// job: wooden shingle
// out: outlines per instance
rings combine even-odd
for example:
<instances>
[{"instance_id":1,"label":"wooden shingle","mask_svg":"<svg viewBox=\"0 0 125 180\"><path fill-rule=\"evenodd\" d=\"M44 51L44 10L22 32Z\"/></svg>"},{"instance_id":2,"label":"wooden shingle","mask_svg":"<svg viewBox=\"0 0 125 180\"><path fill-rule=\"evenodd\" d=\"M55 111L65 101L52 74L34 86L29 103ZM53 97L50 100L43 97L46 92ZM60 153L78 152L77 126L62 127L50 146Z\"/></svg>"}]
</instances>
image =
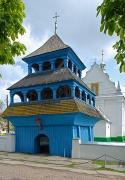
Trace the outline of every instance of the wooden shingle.
<instances>
[{"instance_id":1,"label":"wooden shingle","mask_svg":"<svg viewBox=\"0 0 125 180\"><path fill-rule=\"evenodd\" d=\"M25 57L24 59L27 58L35 56L46 53L58 50L68 48L66 47L70 47L68 45L64 44L64 43L56 33L55 35L53 35L50 39L49 37L48 41L39 48L30 54Z\"/></svg>"}]
</instances>

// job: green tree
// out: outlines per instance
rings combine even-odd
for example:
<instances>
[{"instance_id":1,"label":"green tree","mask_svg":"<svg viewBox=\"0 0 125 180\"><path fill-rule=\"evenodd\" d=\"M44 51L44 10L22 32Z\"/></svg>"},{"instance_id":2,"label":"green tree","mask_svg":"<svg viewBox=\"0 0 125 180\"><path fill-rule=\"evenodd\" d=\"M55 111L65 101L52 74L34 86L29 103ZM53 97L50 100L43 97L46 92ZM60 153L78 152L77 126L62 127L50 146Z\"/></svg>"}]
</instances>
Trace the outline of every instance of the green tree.
<instances>
[{"instance_id":1,"label":"green tree","mask_svg":"<svg viewBox=\"0 0 125 180\"><path fill-rule=\"evenodd\" d=\"M25 53L26 47L25 48L24 44L20 43L18 40L19 35L23 35L25 32L25 30L22 24L25 16L25 11L24 13L25 8L24 4L22 0L0 0L0 63L1 65L6 64L14 64L14 57Z\"/></svg>"},{"instance_id":2,"label":"green tree","mask_svg":"<svg viewBox=\"0 0 125 180\"><path fill-rule=\"evenodd\" d=\"M106 33L104 34L108 33L111 37L114 33L115 34L118 36L118 40L113 46L113 47L116 51L117 52L115 58L117 62L120 66L120 72L125 72L125 0L103 0L102 4L101 5L97 7L97 15L101 15L101 22L100 31Z\"/></svg>"}]
</instances>

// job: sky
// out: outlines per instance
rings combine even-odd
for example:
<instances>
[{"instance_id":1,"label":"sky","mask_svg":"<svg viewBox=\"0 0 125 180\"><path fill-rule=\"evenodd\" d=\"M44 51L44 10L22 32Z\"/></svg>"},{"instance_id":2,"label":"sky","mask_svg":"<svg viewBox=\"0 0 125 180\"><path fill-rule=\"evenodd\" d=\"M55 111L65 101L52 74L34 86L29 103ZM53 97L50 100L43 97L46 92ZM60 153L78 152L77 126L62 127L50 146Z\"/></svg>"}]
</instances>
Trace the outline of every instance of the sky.
<instances>
[{"instance_id":1,"label":"sky","mask_svg":"<svg viewBox=\"0 0 125 180\"><path fill-rule=\"evenodd\" d=\"M102 0L51 0L53 1L48 0L44 1L38 0L24 0L25 6L26 17L23 23L26 30L26 34L19 38L19 40L26 45L27 49L25 56L36 49L40 47L48 38L54 34L54 21L53 17L56 11L60 17L58 19L58 26L57 33L65 43L72 47L72 48L80 58L87 67L83 74L85 75L86 71L90 69L91 65L96 61L97 63L101 63L101 54L102 48L104 51L104 60L106 64L106 70L110 77L110 79L116 83L120 80L121 87L123 92L125 92L125 73L120 73L119 68L114 59L115 52L112 47L113 44L117 39L116 35L111 37L100 32L99 28L100 26L100 17L96 17L96 10L97 6L101 4ZM27 65L22 60L23 55L19 57L15 57L16 64L14 66L8 65L0 66L0 72L2 75L2 79L0 79L0 98L5 102L6 96L9 92L6 89L26 75L27 75Z\"/></svg>"}]
</instances>

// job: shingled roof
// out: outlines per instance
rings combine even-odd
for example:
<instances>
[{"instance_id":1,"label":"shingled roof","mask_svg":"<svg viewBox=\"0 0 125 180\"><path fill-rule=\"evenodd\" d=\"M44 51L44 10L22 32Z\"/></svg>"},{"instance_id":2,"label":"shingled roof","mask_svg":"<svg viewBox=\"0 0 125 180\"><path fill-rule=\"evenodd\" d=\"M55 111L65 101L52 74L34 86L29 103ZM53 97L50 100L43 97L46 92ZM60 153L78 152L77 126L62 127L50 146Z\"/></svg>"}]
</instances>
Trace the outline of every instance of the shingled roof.
<instances>
[{"instance_id":1,"label":"shingled roof","mask_svg":"<svg viewBox=\"0 0 125 180\"><path fill-rule=\"evenodd\" d=\"M95 117L99 118L104 119L103 117L95 108L91 107L82 101L77 99L68 99L66 100L54 101L54 99L52 103L49 102L49 101L45 103L39 102L41 103L36 102L32 103L20 104L12 106L10 106L6 109L2 115L3 117L14 116L29 116L41 114L59 114L70 113L81 112L91 117Z\"/></svg>"},{"instance_id":2,"label":"shingled roof","mask_svg":"<svg viewBox=\"0 0 125 180\"><path fill-rule=\"evenodd\" d=\"M66 47L70 47L68 45L64 44L64 43L56 33L55 35L54 35L48 39L49 40L38 49L33 52L32 53L28 55L24 58L23 59L35 56L46 53L58 50L68 48Z\"/></svg>"},{"instance_id":3,"label":"shingled roof","mask_svg":"<svg viewBox=\"0 0 125 180\"><path fill-rule=\"evenodd\" d=\"M67 68L62 68L64 69L58 69L60 70L53 71L42 73L35 74L29 75L25 77L21 80L16 83L7 89L10 89L8 90L22 87L29 87L37 85L46 84L57 82L59 82L67 80L75 80L81 84L82 85L89 89L85 83Z\"/></svg>"}]
</instances>

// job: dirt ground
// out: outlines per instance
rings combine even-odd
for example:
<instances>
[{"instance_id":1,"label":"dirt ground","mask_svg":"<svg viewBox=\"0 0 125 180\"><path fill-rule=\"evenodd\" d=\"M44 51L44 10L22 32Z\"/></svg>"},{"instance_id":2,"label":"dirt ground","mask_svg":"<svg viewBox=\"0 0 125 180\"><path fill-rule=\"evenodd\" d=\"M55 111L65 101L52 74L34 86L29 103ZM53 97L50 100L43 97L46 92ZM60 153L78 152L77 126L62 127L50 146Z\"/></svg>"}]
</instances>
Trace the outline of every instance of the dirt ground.
<instances>
[{"instance_id":1,"label":"dirt ground","mask_svg":"<svg viewBox=\"0 0 125 180\"><path fill-rule=\"evenodd\" d=\"M0 180L104 180L108 179L106 180L114 179L112 180L118 179L116 180L121 180L125 179L124 177L107 176L107 174L104 178L104 175L99 174L95 175L89 175L81 173L75 173L61 170L57 170L45 168L34 167L30 167L23 165L16 165L0 164Z\"/></svg>"},{"instance_id":2,"label":"dirt ground","mask_svg":"<svg viewBox=\"0 0 125 180\"><path fill-rule=\"evenodd\" d=\"M109 179L118 180L125 180L125 175L123 174L110 171L101 172L103 171L97 171L97 165L95 165L90 161L79 159L75 159L59 157L49 156L33 155L29 154L17 153L10 153L0 152L0 180L111 180Z\"/></svg>"}]
</instances>

